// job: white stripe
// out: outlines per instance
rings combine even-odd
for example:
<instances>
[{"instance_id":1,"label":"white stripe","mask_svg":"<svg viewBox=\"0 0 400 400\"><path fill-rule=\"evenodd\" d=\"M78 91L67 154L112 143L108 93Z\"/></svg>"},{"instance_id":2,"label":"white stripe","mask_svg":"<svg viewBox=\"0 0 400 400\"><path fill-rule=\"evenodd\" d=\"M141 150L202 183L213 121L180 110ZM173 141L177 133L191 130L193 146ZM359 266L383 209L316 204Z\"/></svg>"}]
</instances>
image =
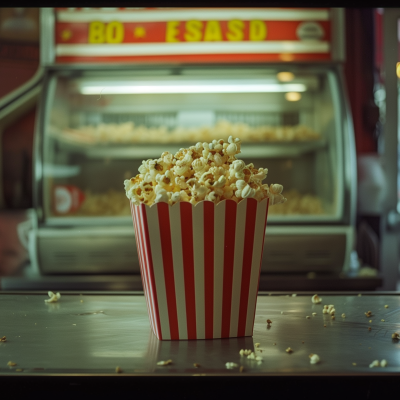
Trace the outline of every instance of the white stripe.
<instances>
[{"instance_id":1,"label":"white stripe","mask_svg":"<svg viewBox=\"0 0 400 400\"><path fill-rule=\"evenodd\" d=\"M233 272L232 295L231 311L230 334L231 337L237 337L238 331L238 326L240 303L241 284L243 264L244 238L245 238L246 210L247 200L244 200L238 203L237 209L235 233L235 248Z\"/></svg>"},{"instance_id":2,"label":"white stripe","mask_svg":"<svg viewBox=\"0 0 400 400\"><path fill-rule=\"evenodd\" d=\"M222 201L218 205L214 206L215 211L214 220L214 307L213 330L213 338L221 338L222 316L223 283L224 261L224 250L225 240L224 236L225 226L225 217L226 201Z\"/></svg>"},{"instance_id":3,"label":"white stripe","mask_svg":"<svg viewBox=\"0 0 400 400\"><path fill-rule=\"evenodd\" d=\"M193 217L193 239L194 261L195 298L196 310L196 329L197 339L205 339L205 317L204 274L204 201L194 206L192 215Z\"/></svg>"},{"instance_id":4,"label":"white stripe","mask_svg":"<svg viewBox=\"0 0 400 400\"><path fill-rule=\"evenodd\" d=\"M132 215L134 220L135 237L138 250L138 255L141 266L141 273L143 288L145 295L146 303L149 317L152 330L157 335L156 327L154 321L154 314L150 298L151 294L149 289L147 280L145 274L146 269L147 271L147 266L143 257L143 250L140 244L139 238L144 236L143 232L139 232L138 223L139 225L139 216L137 210L137 206L134 206L130 201Z\"/></svg>"},{"instance_id":5,"label":"white stripe","mask_svg":"<svg viewBox=\"0 0 400 400\"><path fill-rule=\"evenodd\" d=\"M256 221L254 235L254 240L252 257L252 261L249 292L247 313L245 335L248 336L252 335L253 329L253 320L257 297L257 288L259 276L261 258L262 256L262 248L265 234L264 230L265 222L265 217L267 209L267 199L265 199L258 203L257 206Z\"/></svg>"},{"instance_id":6,"label":"white stripe","mask_svg":"<svg viewBox=\"0 0 400 400\"><path fill-rule=\"evenodd\" d=\"M246 9L212 9L208 10L200 9L201 10L188 8L183 10L143 11L123 11L111 12L106 10L102 11L58 11L57 16L57 22L87 22L98 21L145 22L179 21L198 20L211 20L225 21L235 19L246 20L265 20L270 21L274 20L285 21L318 21L329 20L329 10L292 10L260 8Z\"/></svg>"},{"instance_id":7,"label":"white stripe","mask_svg":"<svg viewBox=\"0 0 400 400\"><path fill-rule=\"evenodd\" d=\"M151 207L146 207L146 212L148 227L153 265L153 269L158 303L159 316L161 325L162 337L167 340L171 338L170 333L168 310L165 284L163 263L161 243L157 206L156 204Z\"/></svg>"},{"instance_id":8,"label":"white stripe","mask_svg":"<svg viewBox=\"0 0 400 400\"><path fill-rule=\"evenodd\" d=\"M176 203L174 206L170 207L168 205L170 222L171 240L173 263L174 277L176 302L178 322L179 339L187 339L188 337L187 329L186 310L185 292L184 271L183 263L182 242L181 228L180 207L180 203Z\"/></svg>"},{"instance_id":9,"label":"white stripe","mask_svg":"<svg viewBox=\"0 0 400 400\"><path fill-rule=\"evenodd\" d=\"M241 42L205 42L157 43L119 44L60 44L56 45L56 56L141 56L164 55L180 55L203 54L246 54L291 53L295 54L306 53L328 53L330 49L330 44L326 41L276 41L254 42L245 41Z\"/></svg>"}]
</instances>

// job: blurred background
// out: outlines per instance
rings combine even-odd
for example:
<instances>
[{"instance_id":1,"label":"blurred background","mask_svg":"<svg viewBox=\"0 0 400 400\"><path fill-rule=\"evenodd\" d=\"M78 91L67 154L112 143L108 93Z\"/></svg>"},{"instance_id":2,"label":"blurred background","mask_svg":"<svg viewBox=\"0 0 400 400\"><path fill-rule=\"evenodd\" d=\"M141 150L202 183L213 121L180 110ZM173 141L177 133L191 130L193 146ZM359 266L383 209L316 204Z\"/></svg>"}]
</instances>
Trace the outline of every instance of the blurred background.
<instances>
[{"instance_id":1,"label":"blurred background","mask_svg":"<svg viewBox=\"0 0 400 400\"><path fill-rule=\"evenodd\" d=\"M259 290L333 290L337 291L398 290L399 236L398 76L399 10L375 8L265 8L261 9L103 8L0 8L0 290L44 289L49 290L141 290L140 270L128 201L123 188L123 180L135 176L142 159L157 158L164 151L175 152L192 144L232 136L242 138L242 160L270 169L266 182L283 184L287 203L270 208Z\"/></svg>"}]
</instances>

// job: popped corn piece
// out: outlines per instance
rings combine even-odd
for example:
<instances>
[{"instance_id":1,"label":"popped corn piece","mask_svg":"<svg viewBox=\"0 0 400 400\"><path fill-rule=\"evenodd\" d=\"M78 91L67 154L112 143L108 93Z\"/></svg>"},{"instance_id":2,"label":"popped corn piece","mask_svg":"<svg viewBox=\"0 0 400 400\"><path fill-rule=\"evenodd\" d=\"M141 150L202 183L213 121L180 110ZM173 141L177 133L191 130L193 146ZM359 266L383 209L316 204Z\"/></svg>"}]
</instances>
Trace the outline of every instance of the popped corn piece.
<instances>
[{"instance_id":1,"label":"popped corn piece","mask_svg":"<svg viewBox=\"0 0 400 400\"><path fill-rule=\"evenodd\" d=\"M6 342L7 338L6 340L6 336L4 336L0 338L0 342Z\"/></svg>"},{"instance_id":2,"label":"popped corn piece","mask_svg":"<svg viewBox=\"0 0 400 400\"><path fill-rule=\"evenodd\" d=\"M292 294L292 297L296 297L298 295L296 294Z\"/></svg>"},{"instance_id":3,"label":"popped corn piece","mask_svg":"<svg viewBox=\"0 0 400 400\"><path fill-rule=\"evenodd\" d=\"M282 316L284 313L282 310L281 312Z\"/></svg>"},{"instance_id":4,"label":"popped corn piece","mask_svg":"<svg viewBox=\"0 0 400 400\"><path fill-rule=\"evenodd\" d=\"M369 366L369 368L378 367L380 366L380 364L379 360L374 360Z\"/></svg>"},{"instance_id":5,"label":"popped corn piece","mask_svg":"<svg viewBox=\"0 0 400 400\"><path fill-rule=\"evenodd\" d=\"M326 328L326 324L324 324L323 327Z\"/></svg>"},{"instance_id":6,"label":"popped corn piece","mask_svg":"<svg viewBox=\"0 0 400 400\"><path fill-rule=\"evenodd\" d=\"M306 316L306 319L310 319L310 316Z\"/></svg>"},{"instance_id":7,"label":"popped corn piece","mask_svg":"<svg viewBox=\"0 0 400 400\"><path fill-rule=\"evenodd\" d=\"M364 314L368 317L371 317L372 316L372 312L370 311L368 311Z\"/></svg>"},{"instance_id":8,"label":"popped corn piece","mask_svg":"<svg viewBox=\"0 0 400 400\"><path fill-rule=\"evenodd\" d=\"M316 294L314 295L313 295L311 299L312 303L316 304L320 304L322 301L322 299Z\"/></svg>"},{"instance_id":9,"label":"popped corn piece","mask_svg":"<svg viewBox=\"0 0 400 400\"><path fill-rule=\"evenodd\" d=\"M244 370L244 367L242 366L240 366L239 371L241 374Z\"/></svg>"},{"instance_id":10,"label":"popped corn piece","mask_svg":"<svg viewBox=\"0 0 400 400\"><path fill-rule=\"evenodd\" d=\"M14 362L10 361L7 363L7 365L12 367L18 365Z\"/></svg>"},{"instance_id":11,"label":"popped corn piece","mask_svg":"<svg viewBox=\"0 0 400 400\"><path fill-rule=\"evenodd\" d=\"M335 320L335 315L331 315L331 319L334 320Z\"/></svg>"},{"instance_id":12,"label":"popped corn piece","mask_svg":"<svg viewBox=\"0 0 400 400\"><path fill-rule=\"evenodd\" d=\"M255 347L257 348L260 347L260 343L255 343Z\"/></svg>"},{"instance_id":13,"label":"popped corn piece","mask_svg":"<svg viewBox=\"0 0 400 400\"><path fill-rule=\"evenodd\" d=\"M346 317L345 313L342 313L341 317L344 318Z\"/></svg>"},{"instance_id":14,"label":"popped corn piece","mask_svg":"<svg viewBox=\"0 0 400 400\"><path fill-rule=\"evenodd\" d=\"M161 361L157 362L157 365L163 366L170 365L172 364L172 360L169 360L165 361Z\"/></svg>"},{"instance_id":15,"label":"popped corn piece","mask_svg":"<svg viewBox=\"0 0 400 400\"><path fill-rule=\"evenodd\" d=\"M227 369L232 369L238 367L238 364L237 364L233 362L228 362L225 364Z\"/></svg>"},{"instance_id":16,"label":"popped corn piece","mask_svg":"<svg viewBox=\"0 0 400 400\"><path fill-rule=\"evenodd\" d=\"M313 311L312 316L316 316L317 314L318 313L314 312Z\"/></svg>"},{"instance_id":17,"label":"popped corn piece","mask_svg":"<svg viewBox=\"0 0 400 400\"><path fill-rule=\"evenodd\" d=\"M387 360L383 359L382 361L381 359L380 366L382 367L386 367L387 365Z\"/></svg>"},{"instance_id":18,"label":"popped corn piece","mask_svg":"<svg viewBox=\"0 0 400 400\"><path fill-rule=\"evenodd\" d=\"M319 356L316 354L310 354L309 356L310 360L310 364L317 364L320 360Z\"/></svg>"},{"instance_id":19,"label":"popped corn piece","mask_svg":"<svg viewBox=\"0 0 400 400\"><path fill-rule=\"evenodd\" d=\"M118 365L115 370L116 373L122 373L123 371L122 370Z\"/></svg>"},{"instance_id":20,"label":"popped corn piece","mask_svg":"<svg viewBox=\"0 0 400 400\"><path fill-rule=\"evenodd\" d=\"M263 358L259 356L258 356L254 358L256 359L254 360L259 361L263 361Z\"/></svg>"},{"instance_id":21,"label":"popped corn piece","mask_svg":"<svg viewBox=\"0 0 400 400\"><path fill-rule=\"evenodd\" d=\"M389 308L389 306L387 305L383 306L386 308Z\"/></svg>"},{"instance_id":22,"label":"popped corn piece","mask_svg":"<svg viewBox=\"0 0 400 400\"><path fill-rule=\"evenodd\" d=\"M193 365L195 368L199 368L200 366L200 364L196 363L193 364Z\"/></svg>"},{"instance_id":23,"label":"popped corn piece","mask_svg":"<svg viewBox=\"0 0 400 400\"><path fill-rule=\"evenodd\" d=\"M51 299L43 300L47 303L51 303L56 302L60 299L61 296L60 293L56 293L56 294L50 291L49 290L48 295L50 298Z\"/></svg>"},{"instance_id":24,"label":"popped corn piece","mask_svg":"<svg viewBox=\"0 0 400 400\"><path fill-rule=\"evenodd\" d=\"M400 338L400 334L396 332L392 334L392 339L399 339Z\"/></svg>"},{"instance_id":25,"label":"popped corn piece","mask_svg":"<svg viewBox=\"0 0 400 400\"><path fill-rule=\"evenodd\" d=\"M369 320L369 323L372 323L372 320Z\"/></svg>"},{"instance_id":26,"label":"popped corn piece","mask_svg":"<svg viewBox=\"0 0 400 400\"><path fill-rule=\"evenodd\" d=\"M358 365L357 364L353 362L352 365L354 366Z\"/></svg>"},{"instance_id":27,"label":"popped corn piece","mask_svg":"<svg viewBox=\"0 0 400 400\"><path fill-rule=\"evenodd\" d=\"M329 314L328 309L324 308L323 310L323 314L328 314L328 312Z\"/></svg>"},{"instance_id":28,"label":"popped corn piece","mask_svg":"<svg viewBox=\"0 0 400 400\"><path fill-rule=\"evenodd\" d=\"M363 294L358 294L358 297L361 297L362 295Z\"/></svg>"},{"instance_id":29,"label":"popped corn piece","mask_svg":"<svg viewBox=\"0 0 400 400\"><path fill-rule=\"evenodd\" d=\"M251 352L250 356L249 354L247 358L250 359L255 359L256 358L254 352Z\"/></svg>"},{"instance_id":30,"label":"popped corn piece","mask_svg":"<svg viewBox=\"0 0 400 400\"><path fill-rule=\"evenodd\" d=\"M291 353L294 351L289 347L285 350L285 351L290 354Z\"/></svg>"},{"instance_id":31,"label":"popped corn piece","mask_svg":"<svg viewBox=\"0 0 400 400\"><path fill-rule=\"evenodd\" d=\"M381 322L385 322L385 320L383 319L381 319Z\"/></svg>"},{"instance_id":32,"label":"popped corn piece","mask_svg":"<svg viewBox=\"0 0 400 400\"><path fill-rule=\"evenodd\" d=\"M268 318L266 322L269 324L271 324L273 322L269 319Z\"/></svg>"},{"instance_id":33,"label":"popped corn piece","mask_svg":"<svg viewBox=\"0 0 400 400\"><path fill-rule=\"evenodd\" d=\"M333 308L332 308L329 313L331 314L329 315L335 315L336 310Z\"/></svg>"},{"instance_id":34,"label":"popped corn piece","mask_svg":"<svg viewBox=\"0 0 400 400\"><path fill-rule=\"evenodd\" d=\"M240 355L243 356L244 356L244 351L242 348L239 352Z\"/></svg>"}]
</instances>

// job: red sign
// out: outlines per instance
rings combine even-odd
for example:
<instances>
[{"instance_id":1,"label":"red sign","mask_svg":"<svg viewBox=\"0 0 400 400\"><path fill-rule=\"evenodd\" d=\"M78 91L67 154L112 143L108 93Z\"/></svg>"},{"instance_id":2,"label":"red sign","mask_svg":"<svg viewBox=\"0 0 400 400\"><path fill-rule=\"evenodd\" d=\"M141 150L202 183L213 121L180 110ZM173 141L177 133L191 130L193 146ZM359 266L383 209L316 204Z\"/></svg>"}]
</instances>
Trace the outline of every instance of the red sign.
<instances>
[{"instance_id":1,"label":"red sign","mask_svg":"<svg viewBox=\"0 0 400 400\"><path fill-rule=\"evenodd\" d=\"M53 210L55 214L61 215L70 214L76 212L81 206L85 198L84 194L78 187L71 185L56 185L53 190Z\"/></svg>"},{"instance_id":2,"label":"red sign","mask_svg":"<svg viewBox=\"0 0 400 400\"><path fill-rule=\"evenodd\" d=\"M226 8L220 9L188 8L126 9L55 9L56 17L55 44L56 62L169 62L225 62L323 60L331 60L331 22L329 9L261 8Z\"/></svg>"}]
</instances>

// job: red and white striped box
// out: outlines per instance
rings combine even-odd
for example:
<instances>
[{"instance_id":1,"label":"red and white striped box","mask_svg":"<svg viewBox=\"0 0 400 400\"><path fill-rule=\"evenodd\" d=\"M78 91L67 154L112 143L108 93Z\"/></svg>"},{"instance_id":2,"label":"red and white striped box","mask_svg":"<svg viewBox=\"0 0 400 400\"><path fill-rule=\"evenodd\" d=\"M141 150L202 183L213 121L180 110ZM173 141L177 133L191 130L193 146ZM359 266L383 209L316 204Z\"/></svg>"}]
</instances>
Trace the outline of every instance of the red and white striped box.
<instances>
[{"instance_id":1,"label":"red and white striped box","mask_svg":"<svg viewBox=\"0 0 400 400\"><path fill-rule=\"evenodd\" d=\"M258 202L254 199L245 199L238 203L232 200L225 200L216 205L209 201L203 201L194 206L187 202L179 202L172 206L165 203L157 203L150 207L143 204L136 206L131 203L131 209L140 264L143 286L152 330L159 340L206 339L251 336L253 332L254 320L269 200Z\"/></svg>"}]
</instances>

